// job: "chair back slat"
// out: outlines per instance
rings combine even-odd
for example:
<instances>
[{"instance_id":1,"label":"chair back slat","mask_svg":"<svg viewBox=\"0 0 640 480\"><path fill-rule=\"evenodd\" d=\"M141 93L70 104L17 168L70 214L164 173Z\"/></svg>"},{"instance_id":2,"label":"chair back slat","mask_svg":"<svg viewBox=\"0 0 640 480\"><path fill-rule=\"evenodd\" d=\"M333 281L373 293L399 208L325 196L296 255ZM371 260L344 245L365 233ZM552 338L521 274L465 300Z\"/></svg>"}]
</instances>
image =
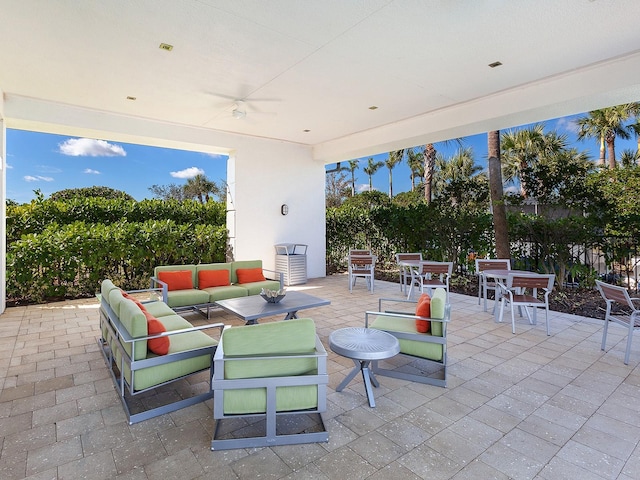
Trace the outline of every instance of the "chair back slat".
<instances>
[{"instance_id":1,"label":"chair back slat","mask_svg":"<svg viewBox=\"0 0 640 480\"><path fill-rule=\"evenodd\" d=\"M445 274L449 274L451 269L449 262L442 262L438 263L421 263L421 274L426 274L428 273L440 275Z\"/></svg>"},{"instance_id":2,"label":"chair back slat","mask_svg":"<svg viewBox=\"0 0 640 480\"><path fill-rule=\"evenodd\" d=\"M357 266L371 265L376 262L374 262L374 257L370 255L363 255L359 256L355 256L351 257L350 261L352 265Z\"/></svg>"},{"instance_id":3,"label":"chair back slat","mask_svg":"<svg viewBox=\"0 0 640 480\"><path fill-rule=\"evenodd\" d=\"M349 253L350 256L355 255L359 255L357 256L364 255L371 255L371 250L365 249L367 250L362 249L364 250L350 250Z\"/></svg>"},{"instance_id":4,"label":"chair back slat","mask_svg":"<svg viewBox=\"0 0 640 480\"><path fill-rule=\"evenodd\" d=\"M526 275L522 275L510 274L507 287L512 288L547 289L551 290L553 287L555 276L553 275L540 275L536 274Z\"/></svg>"},{"instance_id":5,"label":"chair back slat","mask_svg":"<svg viewBox=\"0 0 640 480\"><path fill-rule=\"evenodd\" d=\"M397 254L396 255L396 260L397 262L406 261L421 261L422 259L422 254L420 253L399 253Z\"/></svg>"},{"instance_id":6,"label":"chair back slat","mask_svg":"<svg viewBox=\"0 0 640 480\"><path fill-rule=\"evenodd\" d=\"M510 270L510 259L476 259L477 267L477 272L481 272L485 270L498 269L505 269Z\"/></svg>"},{"instance_id":7,"label":"chair back slat","mask_svg":"<svg viewBox=\"0 0 640 480\"><path fill-rule=\"evenodd\" d=\"M603 298L607 301L614 301L623 305L630 307L631 309L635 309L630 297L626 288L612 285L608 284L598 281L596 281L597 286Z\"/></svg>"}]
</instances>

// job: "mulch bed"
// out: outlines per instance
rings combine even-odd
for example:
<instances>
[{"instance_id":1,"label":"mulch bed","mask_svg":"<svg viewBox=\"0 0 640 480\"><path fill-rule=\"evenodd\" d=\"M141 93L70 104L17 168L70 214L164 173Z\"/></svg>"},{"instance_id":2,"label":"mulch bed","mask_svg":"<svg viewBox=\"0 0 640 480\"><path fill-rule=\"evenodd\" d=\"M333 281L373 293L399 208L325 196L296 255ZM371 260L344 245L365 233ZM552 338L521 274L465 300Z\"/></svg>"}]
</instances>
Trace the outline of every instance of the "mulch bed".
<instances>
[{"instance_id":1,"label":"mulch bed","mask_svg":"<svg viewBox=\"0 0 640 480\"><path fill-rule=\"evenodd\" d=\"M600 294L596 289L579 288L567 288L560 290L556 289L551 293L549 302L551 310L566 313L578 315L591 318L604 319L605 315L605 303ZM478 282L476 276L471 275L462 279L458 277L450 284L450 291L456 293L478 297ZM376 270L376 278L382 280L399 283L397 270L391 271L380 271ZM489 292L489 298L493 298L493 292Z\"/></svg>"}]
</instances>

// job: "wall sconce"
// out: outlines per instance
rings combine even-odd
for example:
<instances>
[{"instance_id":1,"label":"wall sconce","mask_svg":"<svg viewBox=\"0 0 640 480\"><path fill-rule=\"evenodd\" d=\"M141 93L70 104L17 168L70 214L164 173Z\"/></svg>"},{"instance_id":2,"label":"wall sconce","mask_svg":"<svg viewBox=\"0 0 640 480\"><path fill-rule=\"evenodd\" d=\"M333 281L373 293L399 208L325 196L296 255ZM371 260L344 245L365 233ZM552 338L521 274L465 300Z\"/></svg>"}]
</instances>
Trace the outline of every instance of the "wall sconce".
<instances>
[{"instance_id":1,"label":"wall sconce","mask_svg":"<svg viewBox=\"0 0 640 480\"><path fill-rule=\"evenodd\" d=\"M282 205L281 206L281 213L283 216L288 214L288 205L284 204Z\"/></svg>"}]
</instances>

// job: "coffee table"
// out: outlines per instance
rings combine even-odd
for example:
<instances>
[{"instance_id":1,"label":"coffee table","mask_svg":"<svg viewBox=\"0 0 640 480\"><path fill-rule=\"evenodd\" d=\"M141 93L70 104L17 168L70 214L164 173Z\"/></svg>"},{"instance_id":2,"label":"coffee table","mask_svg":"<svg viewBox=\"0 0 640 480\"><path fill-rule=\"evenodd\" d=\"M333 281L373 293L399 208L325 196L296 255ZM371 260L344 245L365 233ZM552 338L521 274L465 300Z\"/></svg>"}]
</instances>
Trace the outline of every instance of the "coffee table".
<instances>
[{"instance_id":1,"label":"coffee table","mask_svg":"<svg viewBox=\"0 0 640 480\"><path fill-rule=\"evenodd\" d=\"M362 373L365 389L370 407L376 407L371 383L378 388L379 384L369 366L371 362L391 358L399 353L400 347L397 338L390 334L379 330L360 327L347 327L332 332L329 337L329 345L332 351L340 355L353 360L355 367L336 388L337 393L342 391L346 386L358 373Z\"/></svg>"},{"instance_id":2,"label":"coffee table","mask_svg":"<svg viewBox=\"0 0 640 480\"><path fill-rule=\"evenodd\" d=\"M256 324L258 319L274 315L282 314L286 314L285 320L297 318L297 313L299 310L329 305L330 301L301 292L295 291L286 292L286 296L278 303L268 303L259 295L254 295L218 301L214 302L223 309L240 317L249 325Z\"/></svg>"}]
</instances>

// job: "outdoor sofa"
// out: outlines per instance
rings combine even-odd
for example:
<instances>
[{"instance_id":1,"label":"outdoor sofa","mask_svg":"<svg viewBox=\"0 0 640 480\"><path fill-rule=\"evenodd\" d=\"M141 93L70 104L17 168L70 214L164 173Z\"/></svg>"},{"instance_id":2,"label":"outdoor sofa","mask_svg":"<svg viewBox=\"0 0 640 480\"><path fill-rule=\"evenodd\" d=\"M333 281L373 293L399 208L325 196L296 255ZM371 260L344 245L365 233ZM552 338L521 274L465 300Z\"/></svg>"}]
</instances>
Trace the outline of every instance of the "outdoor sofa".
<instances>
[{"instance_id":1,"label":"outdoor sofa","mask_svg":"<svg viewBox=\"0 0 640 480\"><path fill-rule=\"evenodd\" d=\"M100 336L98 343L130 424L171 412L208 399L213 395L210 387L212 359L219 341L202 331L214 329L217 337L221 336L224 325L220 323L204 325L195 327L161 301L140 302L133 296L117 287L110 279L102 281L100 293ZM151 394L152 390L206 370L207 385L205 389L178 388L163 397L172 399L171 403L156 405Z\"/></svg>"},{"instance_id":2,"label":"outdoor sofa","mask_svg":"<svg viewBox=\"0 0 640 480\"><path fill-rule=\"evenodd\" d=\"M154 270L154 275L151 279L151 289L160 289L162 301L175 311L194 310L202 313L202 309L206 308L206 315L208 319L210 307L215 305L215 301L252 295L258 295L264 289L278 290L283 288L283 274L263 268L261 260L246 260L221 263L173 265L156 266Z\"/></svg>"}]
</instances>

